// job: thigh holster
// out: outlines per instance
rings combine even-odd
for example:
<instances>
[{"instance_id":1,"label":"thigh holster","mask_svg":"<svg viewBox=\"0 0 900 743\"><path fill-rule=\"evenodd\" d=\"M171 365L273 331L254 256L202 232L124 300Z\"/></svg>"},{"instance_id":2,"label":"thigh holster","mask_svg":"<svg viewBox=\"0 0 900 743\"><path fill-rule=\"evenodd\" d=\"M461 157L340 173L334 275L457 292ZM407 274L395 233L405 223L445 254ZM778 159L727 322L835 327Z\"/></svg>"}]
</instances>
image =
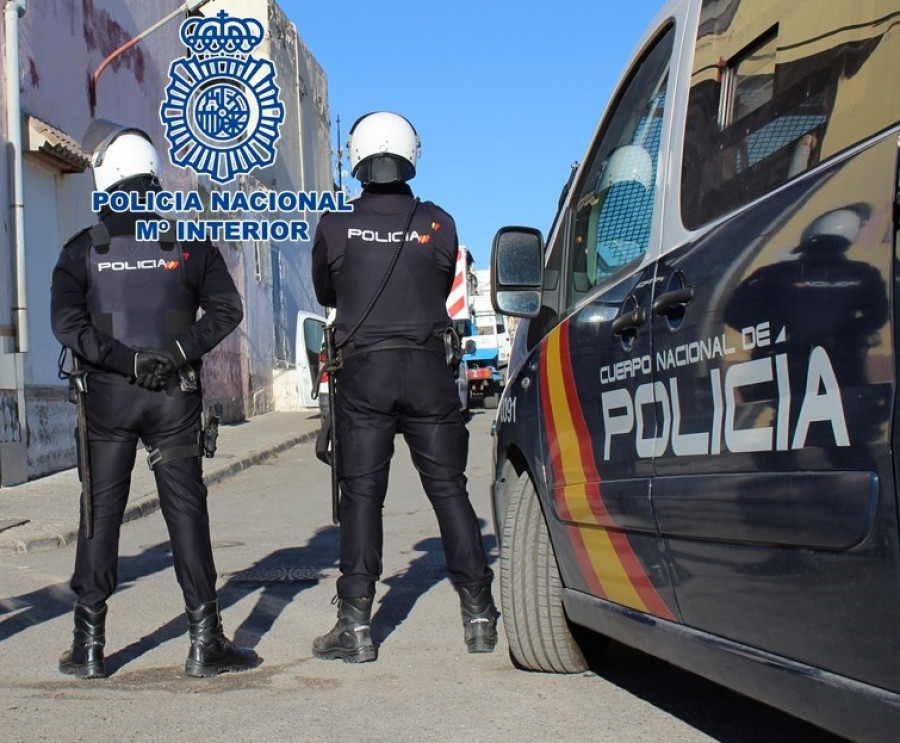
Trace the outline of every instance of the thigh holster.
<instances>
[{"instance_id":1,"label":"thigh holster","mask_svg":"<svg viewBox=\"0 0 900 743\"><path fill-rule=\"evenodd\" d=\"M148 466L152 471L157 464L172 461L203 456L204 452L198 429L165 439L153 445L146 445Z\"/></svg>"}]
</instances>

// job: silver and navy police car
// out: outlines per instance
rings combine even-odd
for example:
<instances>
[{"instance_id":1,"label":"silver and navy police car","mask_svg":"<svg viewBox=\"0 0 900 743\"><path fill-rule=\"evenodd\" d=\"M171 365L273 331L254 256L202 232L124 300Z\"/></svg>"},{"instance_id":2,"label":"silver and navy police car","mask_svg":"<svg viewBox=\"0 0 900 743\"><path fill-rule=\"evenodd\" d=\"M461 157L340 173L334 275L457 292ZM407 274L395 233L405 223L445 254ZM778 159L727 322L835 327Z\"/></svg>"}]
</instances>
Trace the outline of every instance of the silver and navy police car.
<instances>
[{"instance_id":1,"label":"silver and navy police car","mask_svg":"<svg viewBox=\"0 0 900 743\"><path fill-rule=\"evenodd\" d=\"M527 318L517 331L509 381L497 411L492 502L501 555L502 608L512 659L523 668L560 672L585 670L587 644L613 637L857 741L900 741L900 542L897 421L898 139L900 132L900 4L897 0L683 0L667 3L641 41L565 194L545 243L539 231L515 226L498 231L492 254L492 295L498 312Z\"/></svg>"}]
</instances>

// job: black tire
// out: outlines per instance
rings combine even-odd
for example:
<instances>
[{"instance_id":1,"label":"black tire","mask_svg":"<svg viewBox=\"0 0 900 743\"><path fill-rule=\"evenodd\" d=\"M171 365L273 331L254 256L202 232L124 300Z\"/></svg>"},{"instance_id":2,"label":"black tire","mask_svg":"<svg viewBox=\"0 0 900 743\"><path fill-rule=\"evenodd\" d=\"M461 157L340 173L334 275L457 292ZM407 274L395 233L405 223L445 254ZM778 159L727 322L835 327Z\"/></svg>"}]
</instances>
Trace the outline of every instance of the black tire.
<instances>
[{"instance_id":1,"label":"black tire","mask_svg":"<svg viewBox=\"0 0 900 743\"><path fill-rule=\"evenodd\" d=\"M564 611L562 600L562 583L556 558L536 491L526 472L519 476L508 463L504 473L509 497L502 534L500 553L501 600L503 623L508 641L510 655L515 665L523 669L559 673L578 673L590 669L590 664L581 649ZM578 628L576 632L580 636L585 632Z\"/></svg>"}]
</instances>

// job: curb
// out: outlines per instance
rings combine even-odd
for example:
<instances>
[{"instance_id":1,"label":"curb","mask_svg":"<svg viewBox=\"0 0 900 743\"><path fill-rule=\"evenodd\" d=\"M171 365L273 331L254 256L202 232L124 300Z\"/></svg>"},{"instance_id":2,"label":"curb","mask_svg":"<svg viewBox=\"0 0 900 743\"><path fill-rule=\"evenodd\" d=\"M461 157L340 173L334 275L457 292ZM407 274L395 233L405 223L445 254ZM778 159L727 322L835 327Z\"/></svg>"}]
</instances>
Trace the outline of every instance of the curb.
<instances>
[{"instance_id":1,"label":"curb","mask_svg":"<svg viewBox=\"0 0 900 743\"><path fill-rule=\"evenodd\" d=\"M204 483L209 487L219 483L291 448L315 440L317 436L317 431L311 431L287 439L270 447L246 456L205 476ZM35 535L19 539L12 539L5 545L0 545L0 552L18 554L56 549L77 542L79 526L60 533L49 532L45 535ZM123 524L151 514L159 510L159 496L155 490L148 493L130 495L129 500L134 501L127 506L123 518Z\"/></svg>"}]
</instances>

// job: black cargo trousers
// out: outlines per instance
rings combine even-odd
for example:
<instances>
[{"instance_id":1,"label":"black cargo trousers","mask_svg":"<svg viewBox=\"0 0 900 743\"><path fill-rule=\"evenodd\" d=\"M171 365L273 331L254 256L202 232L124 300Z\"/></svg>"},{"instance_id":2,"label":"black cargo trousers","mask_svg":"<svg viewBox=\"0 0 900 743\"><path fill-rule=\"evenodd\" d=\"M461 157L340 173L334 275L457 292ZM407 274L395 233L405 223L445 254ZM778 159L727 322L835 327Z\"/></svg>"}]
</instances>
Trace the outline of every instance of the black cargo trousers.
<instances>
[{"instance_id":1,"label":"black cargo trousers","mask_svg":"<svg viewBox=\"0 0 900 743\"><path fill-rule=\"evenodd\" d=\"M403 435L425 491L436 515L450 577L455 587L477 587L490 584L493 574L488 565L477 517L467 495L465 471L469 436L462 416L455 379L442 354L427 350L402 348L360 352L347 359L337 377L335 408L341 493L340 564L337 592L340 598L372 597L382 570L383 537L382 516L396 432Z\"/></svg>"},{"instance_id":2,"label":"black cargo trousers","mask_svg":"<svg viewBox=\"0 0 900 743\"><path fill-rule=\"evenodd\" d=\"M98 607L114 592L118 582L117 569L120 531L130 489L131 473L135 462L139 440L151 447L187 446L197 442L202 406L201 391L182 393L175 374L164 390L152 391L140 387L119 374L92 371L88 376L88 391L85 398L93 492L93 537L87 540L80 529L71 587L82 605ZM204 483L198 445L197 455L158 462L153 468L161 509L169 534L176 578L182 590L186 607L193 609L216 598L216 574L211 544L207 503L207 489Z\"/></svg>"}]
</instances>

